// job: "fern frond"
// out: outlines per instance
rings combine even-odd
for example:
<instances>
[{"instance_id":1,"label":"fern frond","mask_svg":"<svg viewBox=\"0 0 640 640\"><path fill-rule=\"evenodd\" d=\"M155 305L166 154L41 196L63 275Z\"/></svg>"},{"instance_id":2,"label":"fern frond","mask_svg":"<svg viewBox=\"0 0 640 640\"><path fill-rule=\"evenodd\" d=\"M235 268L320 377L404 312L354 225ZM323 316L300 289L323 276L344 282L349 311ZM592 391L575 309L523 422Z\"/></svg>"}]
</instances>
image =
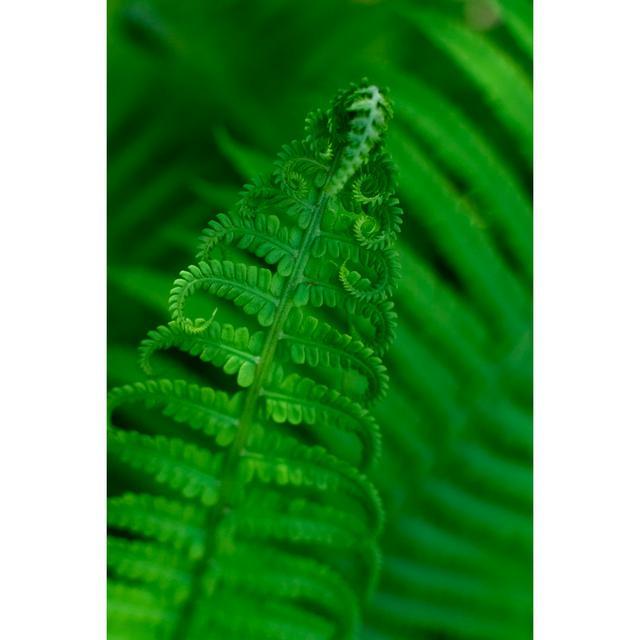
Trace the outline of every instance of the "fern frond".
<instances>
[{"instance_id":1,"label":"fern frond","mask_svg":"<svg viewBox=\"0 0 640 640\"><path fill-rule=\"evenodd\" d=\"M382 250L372 254L366 253L360 263L356 263L355 269L350 269L347 265L349 261L348 258L341 266L339 272L339 278L346 290L358 299L366 301L385 300L399 281L400 269L397 253L390 250Z\"/></svg>"},{"instance_id":2,"label":"fern frond","mask_svg":"<svg viewBox=\"0 0 640 640\"><path fill-rule=\"evenodd\" d=\"M335 570L315 560L254 543L252 545L240 543L233 554L223 559L224 583L229 586L260 598L267 598L272 601L304 602L323 612L329 622L334 625L334 635L338 637L348 637L354 634L358 623L357 601L353 593L344 580ZM249 568L258 566L262 569L259 573Z\"/></svg>"},{"instance_id":3,"label":"fern frond","mask_svg":"<svg viewBox=\"0 0 640 640\"><path fill-rule=\"evenodd\" d=\"M162 545L145 541L129 540L119 537L109 536L107 542L107 565L113 576L128 581L152 585L168 596L171 600L178 604L188 595L190 583L190 569L189 562L179 553Z\"/></svg>"},{"instance_id":4,"label":"fern frond","mask_svg":"<svg viewBox=\"0 0 640 640\"><path fill-rule=\"evenodd\" d=\"M326 451L323 447L303 445L294 438L283 437L276 433L266 433L262 427L255 427L249 441L252 449L244 454L239 464L244 481L248 483L253 481L309 490L319 498L327 500L330 505L334 498L325 494L337 493L343 498L352 498L355 509L361 508L374 532L379 532L382 526L383 516L381 501L375 489L368 479L349 464Z\"/></svg>"},{"instance_id":5,"label":"fern frond","mask_svg":"<svg viewBox=\"0 0 640 640\"><path fill-rule=\"evenodd\" d=\"M209 324L204 325L193 321L184 315L184 308L189 297L199 290L204 290L232 301L250 315L256 315L260 324L266 327L273 323L276 308L282 288L283 279L269 270L227 260L222 262L214 260L193 265L189 269L180 272L180 278L176 280L170 294L169 309L173 319L188 333L204 331Z\"/></svg>"},{"instance_id":6,"label":"fern frond","mask_svg":"<svg viewBox=\"0 0 640 640\"><path fill-rule=\"evenodd\" d=\"M323 323L313 316L305 315L298 309L292 309L284 327L280 343L291 360L297 364L307 364L313 367L344 369L357 369L367 378L366 400L371 400L384 395L388 386L388 376L380 358L375 355L373 349L354 339L349 335L339 332L328 323Z\"/></svg>"},{"instance_id":7,"label":"fern frond","mask_svg":"<svg viewBox=\"0 0 640 640\"><path fill-rule=\"evenodd\" d=\"M270 265L276 264L278 273L282 276L290 276L301 240L301 231L297 228L292 228L282 224L278 216L261 213L256 213L254 217L242 219L239 215L232 215L220 214L213 220L209 222L209 227L203 231L197 255L198 261L207 261L211 259L213 248L219 243L231 244L237 243L238 248L248 250L259 258L264 258L265 262Z\"/></svg>"},{"instance_id":8,"label":"fern frond","mask_svg":"<svg viewBox=\"0 0 640 640\"><path fill-rule=\"evenodd\" d=\"M261 598L251 594L246 594L241 591L221 588L215 601L216 605L209 610L201 612L194 626L197 637L205 637L209 632L224 638L240 638L248 640L296 640L300 638L311 640L322 640L335 635L335 627L321 615L314 612L312 608L304 608L296 604L287 604L276 600ZM246 615L249 610L251 615Z\"/></svg>"},{"instance_id":9,"label":"fern frond","mask_svg":"<svg viewBox=\"0 0 640 640\"><path fill-rule=\"evenodd\" d=\"M457 22L446 17L444 13L429 7L422 7L416 10L412 9L407 11L407 16L418 29L451 57L468 76L470 80L480 88L495 108L495 112L519 143L518 147L523 156L530 161L533 139L533 123L530 115L533 97L531 82L522 68L498 46L481 34L473 32Z\"/></svg>"},{"instance_id":10,"label":"fern frond","mask_svg":"<svg viewBox=\"0 0 640 640\"><path fill-rule=\"evenodd\" d=\"M197 499L207 506L212 506L218 502L221 484L217 476L222 463L221 454L213 455L206 450L193 444L188 444L180 438L168 438L164 436L150 436L133 431L125 431L121 429L110 428L108 432L108 446L110 454L118 457L121 462L150 476L157 483L181 493L184 497Z\"/></svg>"},{"instance_id":11,"label":"fern frond","mask_svg":"<svg viewBox=\"0 0 640 640\"><path fill-rule=\"evenodd\" d=\"M154 617L137 616L137 610L117 608L127 592L114 594L114 638L126 622L143 638L145 625L158 637L191 640L218 635L227 638L316 638L326 640L355 638L360 625L360 609L378 574L380 559L376 541L384 522L381 499L365 472L380 454L380 429L366 407L385 394L389 379L380 357L393 339L396 317L390 297L400 274L392 247L400 229L401 211L394 196L394 171L382 145L391 110L385 92L365 83L340 94L330 109L308 117L305 140L284 146L271 175L253 180L229 213L218 214L201 236L196 263L181 272L169 295L170 322L150 332L139 348L142 368L152 376L151 359L156 352L177 349L211 364L212 381L216 370L236 377L232 393L180 380L153 379L113 389L109 395L109 452L143 490L109 498L109 566L114 582L135 585L132 602L147 600ZM177 425L169 432L151 427L144 433L126 425L132 403L159 409ZM214 300L210 318L192 317L187 309L198 302L197 294Z\"/></svg>"},{"instance_id":12,"label":"fern frond","mask_svg":"<svg viewBox=\"0 0 640 640\"><path fill-rule=\"evenodd\" d=\"M218 443L224 446L233 435L239 424L239 396L230 397L223 392L193 384L189 385L184 381L156 380L150 380L116 388L109 394L107 404L110 417L117 407L130 402L143 401L147 407L161 405L166 416L171 416L176 422L186 423L194 429L203 431L207 435L215 437Z\"/></svg>"},{"instance_id":13,"label":"fern frond","mask_svg":"<svg viewBox=\"0 0 640 640\"><path fill-rule=\"evenodd\" d=\"M328 546L336 549L360 551L366 561L365 568L372 569L371 556L375 549L375 535L350 511L342 510L332 505L321 504L305 498L296 498L284 504L275 494L255 491L253 495L248 497L242 509L229 517L229 524L241 537L250 539L286 541L293 546L298 545L309 545ZM261 510L258 505L268 505L268 511Z\"/></svg>"},{"instance_id":14,"label":"fern frond","mask_svg":"<svg viewBox=\"0 0 640 640\"><path fill-rule=\"evenodd\" d=\"M369 158L369 154L382 137L392 113L390 105L385 95L374 84L357 89L343 92L336 98L334 105L333 131L338 139L346 141L339 159L337 168L327 185L327 193L334 196L343 188L349 179Z\"/></svg>"},{"instance_id":15,"label":"fern frond","mask_svg":"<svg viewBox=\"0 0 640 640\"><path fill-rule=\"evenodd\" d=\"M272 387L268 382L263 393L266 400L265 406L266 416L278 423L288 422L293 425L306 424L310 426L316 425L318 429L327 432L337 429L354 435L358 440L362 449L360 466L366 469L373 462L377 460L380 454L381 440L378 425L369 413L362 407L337 391L296 374L291 374L285 378L280 380ZM327 440L331 447L331 438Z\"/></svg>"},{"instance_id":16,"label":"fern frond","mask_svg":"<svg viewBox=\"0 0 640 640\"><path fill-rule=\"evenodd\" d=\"M178 551L185 551L188 557L195 560L201 557L204 547L205 532L204 527L204 511L196 505L153 495L137 493L127 493L108 500L107 525L113 529L139 535L171 546Z\"/></svg>"},{"instance_id":17,"label":"fern frond","mask_svg":"<svg viewBox=\"0 0 640 640\"><path fill-rule=\"evenodd\" d=\"M171 628L175 625L179 612L179 607L164 594L148 586L144 587L114 579L110 579L107 588L107 628L109 638L127 639L134 638L142 640L170 639Z\"/></svg>"},{"instance_id":18,"label":"fern frond","mask_svg":"<svg viewBox=\"0 0 640 640\"><path fill-rule=\"evenodd\" d=\"M142 341L139 350L141 368L150 375L154 372L150 362L153 354L160 350L175 348L199 357L203 360L222 368L226 374L237 374L238 384L242 387L249 386L253 380L265 335L259 331L251 334L246 327L236 328L229 324L222 325L216 322L212 322L200 332L186 331L177 321L171 321L165 326L161 326L149 333L147 338Z\"/></svg>"}]
</instances>

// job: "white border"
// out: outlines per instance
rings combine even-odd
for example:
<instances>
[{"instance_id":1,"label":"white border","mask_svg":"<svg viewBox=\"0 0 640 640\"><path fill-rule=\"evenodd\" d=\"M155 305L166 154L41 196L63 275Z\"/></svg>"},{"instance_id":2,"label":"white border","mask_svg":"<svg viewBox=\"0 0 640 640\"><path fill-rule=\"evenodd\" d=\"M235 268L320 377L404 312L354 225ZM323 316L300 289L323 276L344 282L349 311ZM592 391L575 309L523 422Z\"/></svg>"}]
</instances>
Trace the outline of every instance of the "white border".
<instances>
[{"instance_id":1,"label":"white border","mask_svg":"<svg viewBox=\"0 0 640 640\"><path fill-rule=\"evenodd\" d=\"M31 639L99 640L105 636L105 451L104 442L106 238L105 151L105 4L78 0L69 2L6 2L0 6L0 244L3 301L0 316L1 409L0 428L0 570L1 592L0 639Z\"/></svg>"},{"instance_id":2,"label":"white border","mask_svg":"<svg viewBox=\"0 0 640 640\"><path fill-rule=\"evenodd\" d=\"M640 162L639 4L617 0L604 2L535 0L535 434L535 639L640 639L640 341L640 287L640 199L638 193Z\"/></svg>"}]
</instances>

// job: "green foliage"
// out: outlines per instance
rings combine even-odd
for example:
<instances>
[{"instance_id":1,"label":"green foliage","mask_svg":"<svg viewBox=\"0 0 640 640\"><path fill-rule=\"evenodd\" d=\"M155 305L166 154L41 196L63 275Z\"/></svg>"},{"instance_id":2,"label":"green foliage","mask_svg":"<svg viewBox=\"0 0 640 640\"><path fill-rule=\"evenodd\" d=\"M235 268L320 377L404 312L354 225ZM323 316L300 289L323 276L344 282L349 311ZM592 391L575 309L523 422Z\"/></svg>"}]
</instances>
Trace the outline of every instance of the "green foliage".
<instances>
[{"instance_id":1,"label":"green foliage","mask_svg":"<svg viewBox=\"0 0 640 640\"><path fill-rule=\"evenodd\" d=\"M132 347L148 328L166 322L166 298L178 264L190 264L199 239L193 231L206 225L213 212L232 209L243 182L268 169L281 141L296 137L296 122L308 111L328 100L336 88L364 75L391 88L395 118L386 140L398 171L398 190L405 212L402 237L396 245L403 273L391 308L321 285L326 275L318 264L309 302L320 302L318 321L331 323L332 309L345 309L369 317L389 370L389 391L365 416L344 409L330 379L307 389L302 373L286 377L287 397L267 396L266 407L276 424L293 426L302 413L310 433L318 411L331 431L315 430L312 436L352 465L367 464L385 443L373 476L385 507L380 583L362 618L364 640L456 639L523 640L531 637L532 578L531 563L532 512L531 343L532 244L531 170L532 3L528 0L325 0L313 4L285 0L225 1L109 0L109 376L111 384L127 384L140 373ZM256 322L250 333L231 336L226 326L246 326L242 307L219 300L220 312L194 295L183 316L204 331L182 336L182 345L162 347L178 336L172 320L164 337L150 347L148 366L161 378L185 379L188 389L215 386L217 402L234 394L235 379L221 371L229 351L212 352L199 338L218 343L224 333L229 346L251 356L251 337L266 330ZM287 278L293 224L275 223L267 210L249 220L214 217L194 263L207 262L221 246L233 245L225 259L236 263L242 253L264 251L255 264ZM326 509L310 518L316 525L305 534L343 549L367 534L351 515ZM143 619L167 617L158 607L159 595L115 587L113 607L123 606ZM131 403L132 417L144 432L174 438L181 434L158 413L135 412ZM143 478L126 467L110 465L110 493L117 499ZM273 538L298 529L297 519L310 520L291 502L273 525ZM349 243L327 258L343 268L346 282L354 266ZM377 243L378 228L363 218L352 227L360 239ZM397 230L397 217L390 206L378 220L381 231ZM220 598L221 606L240 611L246 599ZM360 565L374 566L370 549L358 547ZM218 366L181 356L192 349ZM364 181L354 185L359 197L372 197ZM132 627L113 637L134 638ZM318 143L317 154L329 152L326 142ZM230 365L236 378L244 360ZM372 412L380 426L380 434L371 427ZM164 528L175 520L157 518ZM403 321L394 330L396 310Z\"/></svg>"},{"instance_id":2,"label":"green foliage","mask_svg":"<svg viewBox=\"0 0 640 640\"><path fill-rule=\"evenodd\" d=\"M388 389L388 377L380 357L389 345L395 322L388 299L397 282L397 259L391 247L399 229L401 212L394 197L391 165L382 144L391 110L386 97L375 85L362 84L339 94L330 110L309 116L304 141L285 146L272 174L254 181L227 214L220 214L203 233L198 254L200 261L181 272L168 297L171 322L151 332L140 348L142 369L153 375L151 360L158 351L177 349L208 362L235 378L236 387L229 393L181 380L155 379L114 388L109 395L108 451L115 463L138 472L150 486L109 499L108 562L113 589L135 588L135 598L148 598L154 615L124 605L122 590L109 601L109 634L131 637L203 638L218 634L240 638L352 638L357 634L363 597L371 591L379 562L376 540L382 526L382 506L376 490L364 474L380 454L379 429L367 408ZM218 306L209 319L188 317L187 305L199 291L242 308L248 327L216 321ZM137 404L159 409L179 426L176 435L165 434L149 420L143 433L127 413L115 420L119 410Z\"/></svg>"}]
</instances>

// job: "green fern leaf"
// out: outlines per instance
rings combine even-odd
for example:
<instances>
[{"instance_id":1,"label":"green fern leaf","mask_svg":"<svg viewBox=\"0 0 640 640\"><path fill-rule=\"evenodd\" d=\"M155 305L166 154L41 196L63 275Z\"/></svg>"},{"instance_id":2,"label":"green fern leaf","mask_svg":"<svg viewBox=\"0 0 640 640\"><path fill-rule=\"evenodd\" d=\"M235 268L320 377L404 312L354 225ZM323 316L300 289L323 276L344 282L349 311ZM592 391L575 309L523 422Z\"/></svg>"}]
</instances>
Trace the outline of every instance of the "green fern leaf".
<instances>
[{"instance_id":1,"label":"green fern leaf","mask_svg":"<svg viewBox=\"0 0 640 640\"><path fill-rule=\"evenodd\" d=\"M169 296L170 322L150 332L140 347L141 367L151 376L153 354L172 349L195 356L232 377L229 392L181 380L152 379L113 389L109 395L109 453L115 463L127 469L134 489L109 499L109 637L191 639L209 638L346 639L357 636L363 602L375 582L380 563L376 539L384 523L380 498L365 472L380 454L380 434L368 407L388 390L388 377L381 359L395 333L395 315L390 297L400 274L392 244L399 232L402 213L395 198L393 168L382 146L391 108L385 92L366 82L340 93L329 110L313 113L307 120L305 140L284 146L272 174L250 183L229 213L218 214L201 236L196 263L181 271ZM212 301L210 318L191 317L187 308L202 294ZM140 407L161 412L156 428L137 428Z\"/></svg>"}]
</instances>

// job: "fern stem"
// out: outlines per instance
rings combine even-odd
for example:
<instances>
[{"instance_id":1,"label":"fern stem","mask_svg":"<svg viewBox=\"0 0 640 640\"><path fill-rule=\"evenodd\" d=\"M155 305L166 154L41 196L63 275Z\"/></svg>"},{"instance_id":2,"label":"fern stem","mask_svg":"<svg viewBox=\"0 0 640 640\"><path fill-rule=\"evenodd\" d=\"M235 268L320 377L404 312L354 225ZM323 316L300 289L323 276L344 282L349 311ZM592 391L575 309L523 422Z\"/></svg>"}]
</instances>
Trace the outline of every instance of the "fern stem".
<instances>
[{"instance_id":1,"label":"fern stem","mask_svg":"<svg viewBox=\"0 0 640 640\"><path fill-rule=\"evenodd\" d=\"M278 344L281 338L286 321L294 303L294 295L297 287L303 280L305 267L310 257L311 244L319 232L321 218L330 196L323 190L314 208L311 220L304 234L301 245L297 253L292 274L288 279L277 307L275 317L267 335L258 361L255 378L248 390L245 404L240 419L236 436L225 459L221 475L222 481L218 502L208 513L205 526L206 536L203 556L194 568L190 596L187 600L173 634L173 640L184 640L189 638L194 616L195 605L199 601L204 575L216 548L216 532L220 523L233 507L238 489L237 476L237 467L250 434L263 384L271 369ZM337 164L334 160L334 165L327 178L325 185L329 183Z\"/></svg>"}]
</instances>

